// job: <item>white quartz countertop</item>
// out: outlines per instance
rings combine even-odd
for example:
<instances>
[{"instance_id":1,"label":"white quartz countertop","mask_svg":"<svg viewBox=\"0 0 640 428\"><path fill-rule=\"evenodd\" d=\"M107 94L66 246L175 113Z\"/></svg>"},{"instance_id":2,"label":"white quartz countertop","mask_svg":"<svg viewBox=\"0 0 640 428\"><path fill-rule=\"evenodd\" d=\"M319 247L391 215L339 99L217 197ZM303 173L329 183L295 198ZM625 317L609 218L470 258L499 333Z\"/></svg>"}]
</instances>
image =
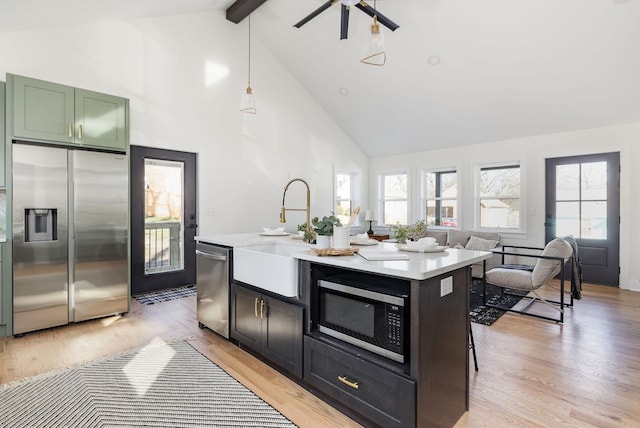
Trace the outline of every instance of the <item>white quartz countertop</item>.
<instances>
[{"instance_id":1,"label":"white quartz countertop","mask_svg":"<svg viewBox=\"0 0 640 428\"><path fill-rule=\"evenodd\" d=\"M398 250L397 244L391 243L384 243L374 246L364 246L360 247L363 252L369 249L382 249L402 253L409 257L405 260L367 260L358 254L351 256L318 256L312 250L316 246L304 243L300 240L292 239L292 235L282 236L260 236L259 233L237 234L206 236L195 237L196 241L232 247L238 247L265 244L269 243L300 244L300 251L293 251L291 256L298 259L331 266L410 279L421 280L437 276L491 258L491 252L449 248L441 252L429 253L407 252Z\"/></svg>"}]
</instances>

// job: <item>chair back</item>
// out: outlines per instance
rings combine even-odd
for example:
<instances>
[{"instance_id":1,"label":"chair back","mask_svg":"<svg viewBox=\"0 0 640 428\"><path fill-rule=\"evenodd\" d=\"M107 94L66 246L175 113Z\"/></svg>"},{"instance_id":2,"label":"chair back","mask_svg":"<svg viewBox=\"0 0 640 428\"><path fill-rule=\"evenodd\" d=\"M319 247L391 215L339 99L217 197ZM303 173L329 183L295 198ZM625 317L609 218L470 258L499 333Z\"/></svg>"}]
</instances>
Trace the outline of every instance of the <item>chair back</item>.
<instances>
[{"instance_id":1,"label":"chair back","mask_svg":"<svg viewBox=\"0 0 640 428\"><path fill-rule=\"evenodd\" d=\"M532 273L532 284L535 289L541 286L560 272L562 263L557 260L543 259L538 259ZM573 253L573 248L563 238L555 238L546 245L541 255L549 257L560 257L564 259L570 257Z\"/></svg>"}]
</instances>

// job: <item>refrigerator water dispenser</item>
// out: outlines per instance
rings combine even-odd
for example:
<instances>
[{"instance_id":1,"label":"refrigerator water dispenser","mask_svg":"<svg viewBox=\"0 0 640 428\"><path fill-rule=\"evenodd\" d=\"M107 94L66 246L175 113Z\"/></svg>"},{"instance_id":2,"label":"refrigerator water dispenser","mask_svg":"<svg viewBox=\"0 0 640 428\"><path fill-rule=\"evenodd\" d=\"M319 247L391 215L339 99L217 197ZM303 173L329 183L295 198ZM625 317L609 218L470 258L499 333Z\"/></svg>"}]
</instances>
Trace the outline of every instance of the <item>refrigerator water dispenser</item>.
<instances>
[{"instance_id":1,"label":"refrigerator water dispenser","mask_svg":"<svg viewBox=\"0 0 640 428\"><path fill-rule=\"evenodd\" d=\"M57 240L57 209L43 209L29 208L25 210L25 242L32 242L53 241Z\"/></svg>"}]
</instances>

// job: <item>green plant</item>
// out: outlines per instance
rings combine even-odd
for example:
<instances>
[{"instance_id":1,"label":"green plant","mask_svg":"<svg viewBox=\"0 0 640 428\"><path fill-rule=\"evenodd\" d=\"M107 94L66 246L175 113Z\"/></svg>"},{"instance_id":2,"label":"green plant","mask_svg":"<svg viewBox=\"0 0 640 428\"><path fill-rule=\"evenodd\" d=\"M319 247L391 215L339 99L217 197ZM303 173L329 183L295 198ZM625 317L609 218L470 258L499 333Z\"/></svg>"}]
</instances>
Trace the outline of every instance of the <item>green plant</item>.
<instances>
[{"instance_id":1,"label":"green plant","mask_svg":"<svg viewBox=\"0 0 640 428\"><path fill-rule=\"evenodd\" d=\"M307 229L307 222L300 224L297 225L297 231L306 231Z\"/></svg>"},{"instance_id":2,"label":"green plant","mask_svg":"<svg viewBox=\"0 0 640 428\"><path fill-rule=\"evenodd\" d=\"M311 222L315 230L318 235L322 235L329 236L333 235L333 230L334 226L342 226L340 221L332 212L332 216L324 216L321 220L317 217L314 217Z\"/></svg>"},{"instance_id":3,"label":"green plant","mask_svg":"<svg viewBox=\"0 0 640 428\"><path fill-rule=\"evenodd\" d=\"M393 233L394 237L399 243L404 244L408 240L414 240L416 241L425 236L427 229L426 220L420 220L413 225L405 225L397 224L388 226Z\"/></svg>"}]
</instances>

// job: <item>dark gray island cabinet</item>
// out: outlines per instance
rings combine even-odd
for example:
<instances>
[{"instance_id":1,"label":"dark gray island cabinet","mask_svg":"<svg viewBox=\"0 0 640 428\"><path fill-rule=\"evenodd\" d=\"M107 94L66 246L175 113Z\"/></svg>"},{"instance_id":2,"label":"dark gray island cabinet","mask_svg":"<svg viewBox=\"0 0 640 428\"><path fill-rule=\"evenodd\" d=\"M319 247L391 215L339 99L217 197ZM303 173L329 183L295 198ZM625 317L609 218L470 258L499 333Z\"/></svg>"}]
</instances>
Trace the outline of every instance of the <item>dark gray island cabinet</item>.
<instances>
[{"instance_id":1,"label":"dark gray island cabinet","mask_svg":"<svg viewBox=\"0 0 640 428\"><path fill-rule=\"evenodd\" d=\"M471 265L492 257L490 252L450 249L437 253L410 253L402 260L368 260L360 256L319 257L310 245L279 244L275 238L269 238L269 245L282 245L282 251L271 247L263 260L244 268L262 269L273 254L279 254L279 262L293 259L297 278L297 295L276 293L284 277L276 275L273 290L234 279L230 285L230 335L232 340L277 367L323 399L367 427L452 427L469 407L469 317L468 312ZM247 234L218 236L199 240L237 248L264 245L266 241ZM376 248L383 252L397 254L396 245L383 243Z\"/></svg>"},{"instance_id":2,"label":"dark gray island cabinet","mask_svg":"<svg viewBox=\"0 0 640 428\"><path fill-rule=\"evenodd\" d=\"M487 258L487 254L462 250L447 250L453 254L441 255L439 259L427 254L412 255L411 260L399 262L368 262L356 259L302 256L300 263L301 288L310 289L307 302L308 310L305 315L304 360L303 382L329 402L361 422L366 426L394 427L452 427L469 407L469 324L468 311L471 277L470 264ZM408 294L408 305L403 315L407 323L405 340L404 361L398 362L356 345L322 333L318 325L321 296L317 290L319 281L346 274L364 284L373 283L378 287L387 281Z\"/></svg>"}]
</instances>

